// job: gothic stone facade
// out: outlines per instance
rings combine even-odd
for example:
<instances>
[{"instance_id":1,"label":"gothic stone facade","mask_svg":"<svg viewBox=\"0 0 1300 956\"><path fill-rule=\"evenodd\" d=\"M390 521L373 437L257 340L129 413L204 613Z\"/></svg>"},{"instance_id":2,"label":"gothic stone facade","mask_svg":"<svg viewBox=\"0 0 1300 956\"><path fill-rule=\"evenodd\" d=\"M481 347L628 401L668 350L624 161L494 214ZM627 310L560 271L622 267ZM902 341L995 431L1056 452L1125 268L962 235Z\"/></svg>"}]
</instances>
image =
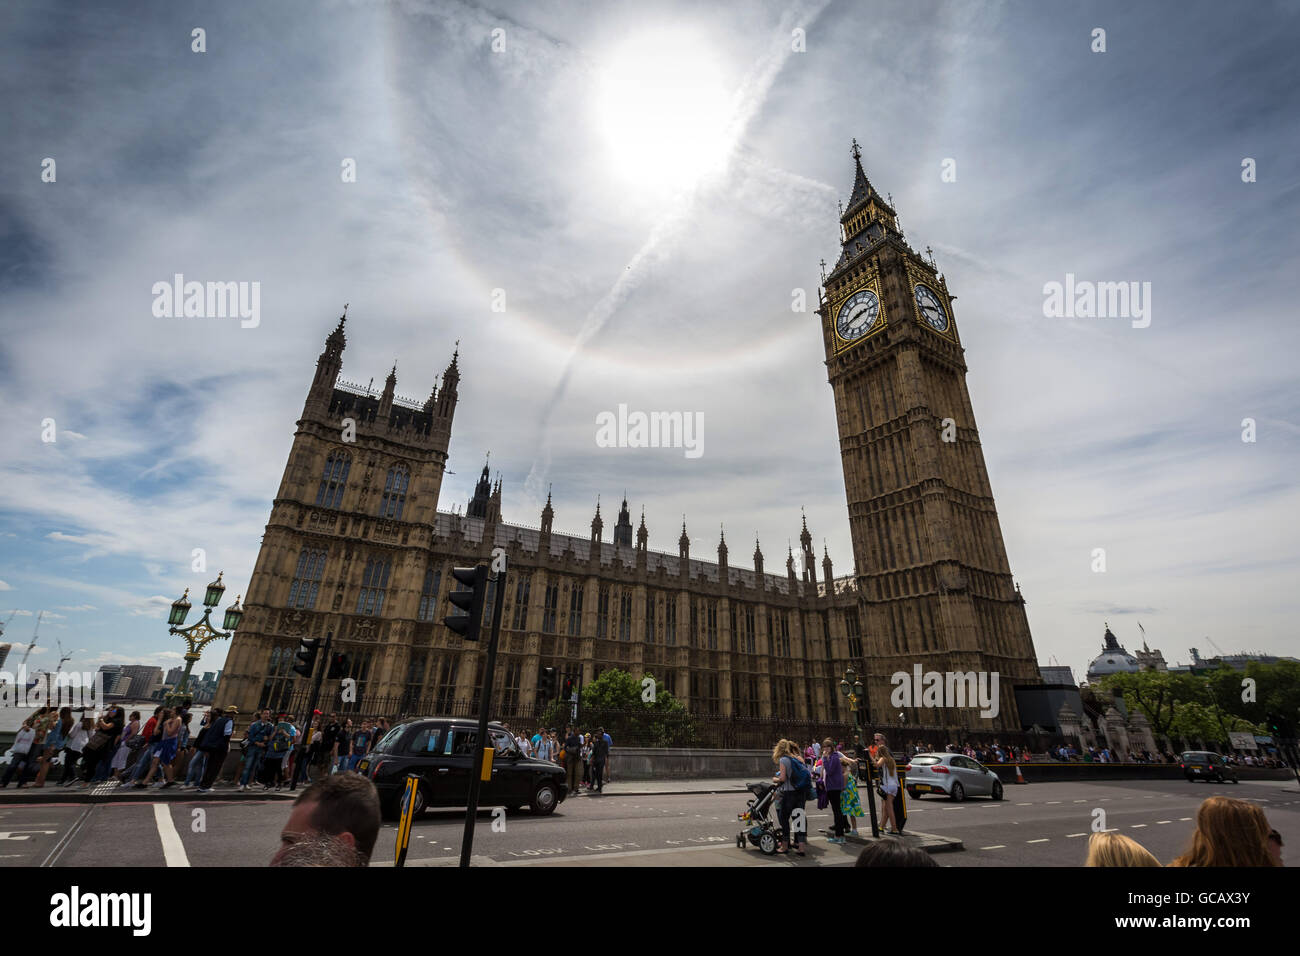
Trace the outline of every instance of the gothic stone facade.
<instances>
[{"instance_id":1,"label":"gothic stone facade","mask_svg":"<svg viewBox=\"0 0 1300 956\"><path fill-rule=\"evenodd\" d=\"M360 713L369 699L398 701L396 710L477 706L484 654L443 627L453 567L485 562L498 546L511 558L493 708L504 715L533 712L542 667L590 680L610 666L653 675L696 714L849 720L837 683L849 663L867 675L869 713L897 722L888 675L920 665L927 671L998 671L1002 697L998 718L981 721L973 710L904 710L903 723L991 731L1019 729L1013 687L1040 682L1022 599L1011 578L964 379L965 367L943 278L905 244L890 207L871 187L857 160L855 188L842 221L845 248L825 286L820 310L839 429L857 574L837 579L824 552L819 579L810 531L801 528L800 570L789 552L784 575L765 573L757 541L751 569L730 567L725 539L718 541L716 562L693 558L684 524L675 555L650 550L644 513L635 536L625 500L609 541L598 506L587 537L555 533L549 497L538 528L503 521L500 480L492 484L486 467L465 513L437 511L460 374L456 355L423 405L397 398L395 370L379 397L338 380L345 344L344 321L326 339L248 590L245 619L231 646L218 697L246 713L261 706L280 707L300 685L290 669L301 637L332 634L358 684ZM944 418L955 423L955 442L943 441Z\"/></svg>"},{"instance_id":2,"label":"gothic stone facade","mask_svg":"<svg viewBox=\"0 0 1300 956\"><path fill-rule=\"evenodd\" d=\"M1041 683L1022 596L1012 579L965 379L966 368L944 276L909 246L898 227L895 210L868 182L854 143L855 184L841 219L842 253L824 283L820 315L830 382L834 395L853 546L871 676L868 694L874 702L887 700L889 673L910 672L918 663L925 672L997 672L1000 678L1000 715L993 728L1019 730L1014 687ZM959 713L946 712L940 722L947 726L971 726Z\"/></svg>"}]
</instances>

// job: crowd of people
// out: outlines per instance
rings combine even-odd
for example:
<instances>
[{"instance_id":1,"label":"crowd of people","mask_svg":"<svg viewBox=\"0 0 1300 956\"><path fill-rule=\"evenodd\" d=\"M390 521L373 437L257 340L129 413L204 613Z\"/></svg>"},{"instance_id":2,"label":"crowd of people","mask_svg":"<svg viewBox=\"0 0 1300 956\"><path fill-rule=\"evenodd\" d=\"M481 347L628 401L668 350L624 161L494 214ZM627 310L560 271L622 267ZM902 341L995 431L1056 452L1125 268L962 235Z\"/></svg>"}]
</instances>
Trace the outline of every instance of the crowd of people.
<instances>
[{"instance_id":1,"label":"crowd of people","mask_svg":"<svg viewBox=\"0 0 1300 956\"><path fill-rule=\"evenodd\" d=\"M851 748L830 738L811 741L801 749L796 741L783 738L776 743L771 756L776 768L773 779L778 789L777 811L779 839L777 853L793 852L800 856L805 855L807 802L815 799L818 810L831 809L833 823L828 841L833 844L845 844L848 833L857 833L857 820L864 815L858 785L859 779L875 787L880 796L880 828L884 833L899 834L903 830L895 810L895 800L900 788L897 764L883 734L877 733L868 747L855 740Z\"/></svg>"},{"instance_id":2,"label":"crowd of people","mask_svg":"<svg viewBox=\"0 0 1300 956\"><path fill-rule=\"evenodd\" d=\"M233 745L241 755L234 777L241 792L260 785L263 791L288 787L297 772L299 782L310 784L314 774L332 774L354 769L391 727L387 719L353 721L317 712L302 730L292 714L264 710L256 716L238 742L232 740L238 708L213 706L195 726L188 702L157 707L146 720L140 711L125 712L119 705L108 705L96 718L75 715L71 708L42 707L25 719L15 737L0 786L5 788L16 779L18 788L43 788L55 763L61 764L59 779L51 784L75 789L103 783L122 787L167 789L173 787L205 793L213 788Z\"/></svg>"},{"instance_id":3,"label":"crowd of people","mask_svg":"<svg viewBox=\"0 0 1300 956\"><path fill-rule=\"evenodd\" d=\"M610 756L614 741L604 727L599 727L593 732L584 733L575 727L568 725L560 735L555 728L540 727L531 736L524 730L513 732L516 745L524 755L557 763L566 768L567 791L571 795L583 792L602 793L604 785L610 781Z\"/></svg>"}]
</instances>

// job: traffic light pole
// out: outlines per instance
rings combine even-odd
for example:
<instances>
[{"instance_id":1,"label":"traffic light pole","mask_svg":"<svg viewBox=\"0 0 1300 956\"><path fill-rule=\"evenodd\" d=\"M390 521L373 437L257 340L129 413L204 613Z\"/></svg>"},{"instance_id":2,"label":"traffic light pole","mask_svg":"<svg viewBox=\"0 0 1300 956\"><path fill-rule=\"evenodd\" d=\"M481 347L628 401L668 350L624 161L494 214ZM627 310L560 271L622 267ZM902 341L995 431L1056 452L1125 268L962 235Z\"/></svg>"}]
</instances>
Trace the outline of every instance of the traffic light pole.
<instances>
[{"instance_id":1,"label":"traffic light pole","mask_svg":"<svg viewBox=\"0 0 1300 956\"><path fill-rule=\"evenodd\" d=\"M311 735L311 725L316 711L322 684L325 674L330 665L330 650L332 642L332 631L328 631L323 647L322 659L318 664L316 677L306 719L306 727L302 735L305 742ZM304 743L295 763L290 785L290 792L295 791L300 778L305 772L306 762L309 758L308 753L308 744Z\"/></svg>"},{"instance_id":2,"label":"traffic light pole","mask_svg":"<svg viewBox=\"0 0 1300 956\"><path fill-rule=\"evenodd\" d=\"M496 590L491 629L486 658L478 727L476 752L473 760L459 867L466 868L470 865L474 833L480 793L485 748L491 745L488 739L487 732L494 680L494 674L506 586L507 571L503 570L495 575Z\"/></svg>"}]
</instances>

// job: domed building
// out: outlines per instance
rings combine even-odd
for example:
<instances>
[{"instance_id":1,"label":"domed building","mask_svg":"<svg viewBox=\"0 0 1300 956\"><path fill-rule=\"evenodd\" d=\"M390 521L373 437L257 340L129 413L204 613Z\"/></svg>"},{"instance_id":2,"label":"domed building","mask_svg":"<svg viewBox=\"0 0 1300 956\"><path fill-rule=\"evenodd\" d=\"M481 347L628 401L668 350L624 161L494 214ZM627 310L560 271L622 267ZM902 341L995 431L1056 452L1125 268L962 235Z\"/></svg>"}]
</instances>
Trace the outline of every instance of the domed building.
<instances>
[{"instance_id":1,"label":"domed building","mask_svg":"<svg viewBox=\"0 0 1300 956\"><path fill-rule=\"evenodd\" d=\"M1141 668L1139 661L1124 648L1119 643L1107 624L1104 636L1103 652L1091 661L1087 669L1086 676L1087 683L1093 683L1108 675L1119 673L1137 673Z\"/></svg>"}]
</instances>

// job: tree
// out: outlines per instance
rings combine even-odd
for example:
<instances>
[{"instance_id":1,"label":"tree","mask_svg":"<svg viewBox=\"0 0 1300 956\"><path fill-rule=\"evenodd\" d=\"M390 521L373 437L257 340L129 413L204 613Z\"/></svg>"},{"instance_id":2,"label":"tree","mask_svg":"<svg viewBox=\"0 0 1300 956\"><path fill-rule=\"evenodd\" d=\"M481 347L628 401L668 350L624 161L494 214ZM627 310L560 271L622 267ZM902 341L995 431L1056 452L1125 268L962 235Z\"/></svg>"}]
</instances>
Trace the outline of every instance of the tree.
<instances>
[{"instance_id":1,"label":"tree","mask_svg":"<svg viewBox=\"0 0 1300 956\"><path fill-rule=\"evenodd\" d=\"M615 739L652 746L688 745L693 741L693 725L684 705L665 689L648 673L639 678L628 672L613 668L603 672L593 681L582 688L579 707L579 724L584 730L593 731L600 725ZM569 721L569 702L554 702L544 715L547 726L560 726Z\"/></svg>"},{"instance_id":2,"label":"tree","mask_svg":"<svg viewBox=\"0 0 1300 956\"><path fill-rule=\"evenodd\" d=\"M1147 718L1157 739L1178 735L1174 728L1181 708L1191 703L1208 704L1208 694L1203 680L1189 673L1162 671L1142 671L1109 675L1101 681L1104 689L1120 695L1127 701L1135 705Z\"/></svg>"}]
</instances>

